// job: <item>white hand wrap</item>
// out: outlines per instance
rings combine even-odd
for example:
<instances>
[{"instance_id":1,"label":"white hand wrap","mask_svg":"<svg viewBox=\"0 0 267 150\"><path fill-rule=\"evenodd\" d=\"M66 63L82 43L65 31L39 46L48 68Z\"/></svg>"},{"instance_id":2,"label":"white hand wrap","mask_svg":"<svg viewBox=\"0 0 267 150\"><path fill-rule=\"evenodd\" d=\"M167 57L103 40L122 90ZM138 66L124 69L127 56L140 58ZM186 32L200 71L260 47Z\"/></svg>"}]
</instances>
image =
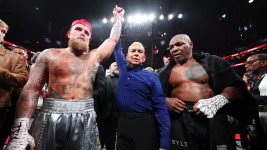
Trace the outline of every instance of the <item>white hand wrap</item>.
<instances>
[{"instance_id":1,"label":"white hand wrap","mask_svg":"<svg viewBox=\"0 0 267 150\"><path fill-rule=\"evenodd\" d=\"M11 137L10 135L11 140L8 144L6 148L8 150L19 150L26 149L27 145L33 144L34 142L34 140L32 136L28 133L28 129L29 119L27 118L17 118L16 120L15 118L14 124L12 130Z\"/></svg>"},{"instance_id":2,"label":"white hand wrap","mask_svg":"<svg viewBox=\"0 0 267 150\"><path fill-rule=\"evenodd\" d=\"M197 108L207 116L207 118L213 118L217 111L222 107L228 103L230 102L225 98L225 97L221 95L219 95L206 99L202 99L197 102L200 104L196 105Z\"/></svg>"}]
</instances>

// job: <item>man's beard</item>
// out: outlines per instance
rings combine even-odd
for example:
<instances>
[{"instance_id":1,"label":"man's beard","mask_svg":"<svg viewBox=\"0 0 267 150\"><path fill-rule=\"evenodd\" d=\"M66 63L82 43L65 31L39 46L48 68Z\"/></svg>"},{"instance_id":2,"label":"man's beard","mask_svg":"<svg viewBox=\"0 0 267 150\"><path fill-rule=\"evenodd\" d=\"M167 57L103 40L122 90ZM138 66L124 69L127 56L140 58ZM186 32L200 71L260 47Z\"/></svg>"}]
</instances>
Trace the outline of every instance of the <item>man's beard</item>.
<instances>
[{"instance_id":1,"label":"man's beard","mask_svg":"<svg viewBox=\"0 0 267 150\"><path fill-rule=\"evenodd\" d=\"M89 46L87 42L83 42L77 39L69 39L68 44L68 46L72 48L74 50L80 52L78 51L83 52L88 52L89 48Z\"/></svg>"}]
</instances>

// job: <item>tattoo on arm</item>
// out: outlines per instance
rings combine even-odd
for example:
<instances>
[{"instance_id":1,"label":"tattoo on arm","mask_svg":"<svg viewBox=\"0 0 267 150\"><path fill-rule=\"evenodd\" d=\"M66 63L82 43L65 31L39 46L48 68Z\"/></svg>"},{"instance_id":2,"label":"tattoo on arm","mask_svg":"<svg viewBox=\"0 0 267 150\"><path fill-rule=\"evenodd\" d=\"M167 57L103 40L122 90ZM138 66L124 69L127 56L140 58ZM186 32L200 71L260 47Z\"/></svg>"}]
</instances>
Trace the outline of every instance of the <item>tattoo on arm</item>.
<instances>
[{"instance_id":1,"label":"tattoo on arm","mask_svg":"<svg viewBox=\"0 0 267 150\"><path fill-rule=\"evenodd\" d=\"M32 95L31 99L29 100L31 101L25 101L27 100L27 96L26 95L30 93L27 92L23 92L19 99L17 106L15 117L16 115L16 118L25 118L23 117L31 118L32 115L35 110L35 109L37 105L37 101L39 96L36 94ZM26 87L24 91L28 89ZM30 109L27 109L28 108Z\"/></svg>"},{"instance_id":2,"label":"tattoo on arm","mask_svg":"<svg viewBox=\"0 0 267 150\"><path fill-rule=\"evenodd\" d=\"M32 96L32 100L36 100L33 102L36 102L32 104L31 107L31 112L32 114L35 110L37 105L37 100L38 102L39 95L35 94Z\"/></svg>"},{"instance_id":3,"label":"tattoo on arm","mask_svg":"<svg viewBox=\"0 0 267 150\"><path fill-rule=\"evenodd\" d=\"M112 39L119 39L117 38L121 35L122 23L122 18L119 16L117 16L115 24L114 24L110 34L110 39L114 40Z\"/></svg>"},{"instance_id":4,"label":"tattoo on arm","mask_svg":"<svg viewBox=\"0 0 267 150\"><path fill-rule=\"evenodd\" d=\"M22 118L26 117L27 118L31 118L32 115L35 110L37 103L39 97L42 89L46 81L47 71L46 69L47 65L47 60L48 56L47 55L47 51L43 51L38 57L35 65L31 70L29 79L27 83L24 87L23 89L20 97L17 104L16 114L16 118Z\"/></svg>"}]
</instances>

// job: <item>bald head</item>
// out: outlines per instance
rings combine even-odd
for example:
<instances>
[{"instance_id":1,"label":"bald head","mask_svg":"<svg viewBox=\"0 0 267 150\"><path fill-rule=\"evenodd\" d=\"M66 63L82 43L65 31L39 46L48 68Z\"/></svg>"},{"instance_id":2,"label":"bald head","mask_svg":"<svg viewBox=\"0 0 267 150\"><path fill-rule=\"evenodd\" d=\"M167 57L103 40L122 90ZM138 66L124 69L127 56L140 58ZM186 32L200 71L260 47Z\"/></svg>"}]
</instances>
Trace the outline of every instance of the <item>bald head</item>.
<instances>
[{"instance_id":1,"label":"bald head","mask_svg":"<svg viewBox=\"0 0 267 150\"><path fill-rule=\"evenodd\" d=\"M185 41L186 42L192 42L189 36L185 34L178 34L174 36L171 40L169 44L170 46L172 43L176 43L177 40Z\"/></svg>"}]
</instances>

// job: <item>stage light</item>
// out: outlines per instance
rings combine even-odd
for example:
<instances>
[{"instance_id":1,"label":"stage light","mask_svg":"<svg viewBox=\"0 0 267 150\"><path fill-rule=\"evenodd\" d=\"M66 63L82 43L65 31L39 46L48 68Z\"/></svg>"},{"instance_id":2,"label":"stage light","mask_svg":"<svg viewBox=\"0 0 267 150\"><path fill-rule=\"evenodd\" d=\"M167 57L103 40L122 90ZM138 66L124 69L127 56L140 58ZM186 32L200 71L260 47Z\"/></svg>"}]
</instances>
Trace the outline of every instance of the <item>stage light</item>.
<instances>
[{"instance_id":1,"label":"stage light","mask_svg":"<svg viewBox=\"0 0 267 150\"><path fill-rule=\"evenodd\" d=\"M155 17L155 15L154 14L150 14L148 17L149 22L150 21L154 21Z\"/></svg>"},{"instance_id":2,"label":"stage light","mask_svg":"<svg viewBox=\"0 0 267 150\"><path fill-rule=\"evenodd\" d=\"M138 24L142 23L141 15L140 14L136 14L134 17L134 23Z\"/></svg>"},{"instance_id":3,"label":"stage light","mask_svg":"<svg viewBox=\"0 0 267 150\"><path fill-rule=\"evenodd\" d=\"M161 40L163 41L160 41L160 45L162 46L166 44L165 40Z\"/></svg>"},{"instance_id":4,"label":"stage light","mask_svg":"<svg viewBox=\"0 0 267 150\"><path fill-rule=\"evenodd\" d=\"M107 23L107 19L105 18L101 21L105 24Z\"/></svg>"},{"instance_id":5,"label":"stage light","mask_svg":"<svg viewBox=\"0 0 267 150\"><path fill-rule=\"evenodd\" d=\"M51 42L49 38L48 37L44 37L44 41L47 43L50 43Z\"/></svg>"},{"instance_id":6,"label":"stage light","mask_svg":"<svg viewBox=\"0 0 267 150\"><path fill-rule=\"evenodd\" d=\"M164 15L160 15L159 18L161 20L165 19L164 18Z\"/></svg>"},{"instance_id":7,"label":"stage light","mask_svg":"<svg viewBox=\"0 0 267 150\"><path fill-rule=\"evenodd\" d=\"M127 23L132 24L140 24L147 23L145 24L149 23L154 22L157 16L156 15L152 13L148 14L144 14L138 13L136 14L134 14L127 16ZM174 18L174 14L171 14L167 15L168 20L172 20ZM164 18L165 18L163 14L162 14L157 18L160 20L164 20ZM102 21L104 23L105 23L109 22L105 17ZM176 17L178 18L182 18L182 16L184 15L180 14ZM113 16L110 20L110 22L111 22L115 21L114 20ZM124 21L124 18L122 18L122 21Z\"/></svg>"},{"instance_id":8,"label":"stage light","mask_svg":"<svg viewBox=\"0 0 267 150\"><path fill-rule=\"evenodd\" d=\"M57 39L56 43L58 46L62 46L62 42L58 40Z\"/></svg>"},{"instance_id":9,"label":"stage light","mask_svg":"<svg viewBox=\"0 0 267 150\"><path fill-rule=\"evenodd\" d=\"M112 16L110 20L113 24L114 21L114 18Z\"/></svg>"},{"instance_id":10,"label":"stage light","mask_svg":"<svg viewBox=\"0 0 267 150\"><path fill-rule=\"evenodd\" d=\"M140 18L141 22L147 22L148 20L148 16L146 15L141 15Z\"/></svg>"},{"instance_id":11,"label":"stage light","mask_svg":"<svg viewBox=\"0 0 267 150\"><path fill-rule=\"evenodd\" d=\"M253 3L255 1L253 0L249 0L248 3Z\"/></svg>"},{"instance_id":12,"label":"stage light","mask_svg":"<svg viewBox=\"0 0 267 150\"><path fill-rule=\"evenodd\" d=\"M128 16L127 20L129 23L133 23L134 22L134 18L132 16Z\"/></svg>"},{"instance_id":13,"label":"stage light","mask_svg":"<svg viewBox=\"0 0 267 150\"><path fill-rule=\"evenodd\" d=\"M168 20L172 20L173 18L173 14L169 14L168 16Z\"/></svg>"},{"instance_id":14,"label":"stage light","mask_svg":"<svg viewBox=\"0 0 267 150\"><path fill-rule=\"evenodd\" d=\"M177 18L181 19L183 16L182 14L178 14Z\"/></svg>"},{"instance_id":15,"label":"stage light","mask_svg":"<svg viewBox=\"0 0 267 150\"><path fill-rule=\"evenodd\" d=\"M155 15L153 14L148 14L150 15L144 14L133 14L135 15L130 15L127 17L127 21L128 23L139 24L145 23L147 22L151 22L155 19Z\"/></svg>"}]
</instances>

